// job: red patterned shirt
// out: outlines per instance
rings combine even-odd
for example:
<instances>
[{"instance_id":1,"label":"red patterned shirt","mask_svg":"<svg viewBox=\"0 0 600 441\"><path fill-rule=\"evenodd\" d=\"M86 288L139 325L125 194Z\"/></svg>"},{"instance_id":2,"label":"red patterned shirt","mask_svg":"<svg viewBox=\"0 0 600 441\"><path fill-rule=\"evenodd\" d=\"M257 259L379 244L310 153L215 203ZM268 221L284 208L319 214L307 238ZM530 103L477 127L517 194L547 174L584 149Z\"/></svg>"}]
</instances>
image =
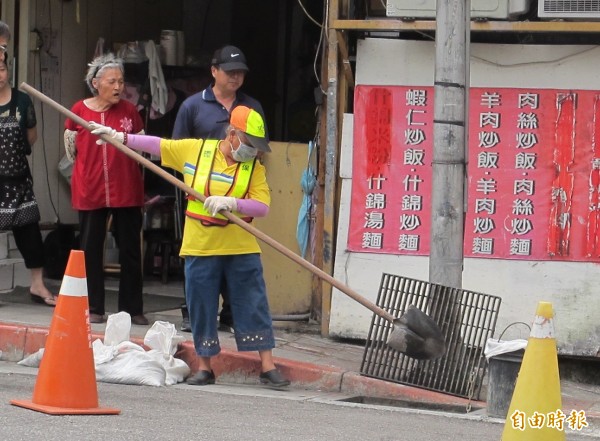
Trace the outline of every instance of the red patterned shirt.
<instances>
[{"instance_id":1,"label":"red patterned shirt","mask_svg":"<svg viewBox=\"0 0 600 441\"><path fill-rule=\"evenodd\" d=\"M107 207L123 207L142 206L144 202L143 180L140 166L133 160L109 144L96 145L97 137L70 119L66 119L65 128L69 130L77 131L75 144L77 152L74 164L71 183L72 203L74 210L90 210ZM106 111L100 112L92 110L81 101L76 102L71 110L86 121L93 121L115 129L120 132L137 133L143 129L143 122L134 105L125 100L121 100Z\"/></svg>"}]
</instances>

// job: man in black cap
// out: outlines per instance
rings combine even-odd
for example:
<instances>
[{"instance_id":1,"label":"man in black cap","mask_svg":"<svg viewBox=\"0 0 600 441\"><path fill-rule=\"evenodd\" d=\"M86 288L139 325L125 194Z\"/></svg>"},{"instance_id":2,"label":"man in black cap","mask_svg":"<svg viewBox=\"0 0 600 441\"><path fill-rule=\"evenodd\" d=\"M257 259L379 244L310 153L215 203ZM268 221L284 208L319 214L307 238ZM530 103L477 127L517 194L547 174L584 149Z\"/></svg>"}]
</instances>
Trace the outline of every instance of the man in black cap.
<instances>
[{"instance_id":1,"label":"man in black cap","mask_svg":"<svg viewBox=\"0 0 600 441\"><path fill-rule=\"evenodd\" d=\"M216 50L211 60L211 74L214 80L207 88L187 98L179 108L175 122L172 135L173 139L199 138L206 139L221 139L225 134L225 130L229 124L230 112L239 105L243 105L257 111L262 117L266 121L262 106L257 100L240 91L249 70L244 53L238 47L227 45ZM227 294L227 288L223 280L222 287L223 306L220 315L219 326L221 330L233 330L234 325ZM190 327L186 304L182 306L183 321L181 331L190 331Z\"/></svg>"}]
</instances>

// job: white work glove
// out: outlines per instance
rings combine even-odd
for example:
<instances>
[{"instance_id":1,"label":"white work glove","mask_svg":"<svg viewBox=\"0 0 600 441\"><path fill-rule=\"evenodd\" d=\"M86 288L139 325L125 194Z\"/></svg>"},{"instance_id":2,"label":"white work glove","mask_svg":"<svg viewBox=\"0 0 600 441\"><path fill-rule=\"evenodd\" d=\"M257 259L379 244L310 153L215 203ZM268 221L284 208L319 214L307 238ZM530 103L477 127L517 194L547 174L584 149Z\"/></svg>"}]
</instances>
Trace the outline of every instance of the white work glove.
<instances>
[{"instance_id":1,"label":"white work glove","mask_svg":"<svg viewBox=\"0 0 600 441\"><path fill-rule=\"evenodd\" d=\"M205 209L211 213L213 217L221 210L234 211L237 209L237 205L236 198L232 197L220 196L210 196L205 199L204 205Z\"/></svg>"},{"instance_id":2,"label":"white work glove","mask_svg":"<svg viewBox=\"0 0 600 441\"><path fill-rule=\"evenodd\" d=\"M95 122L89 122L90 130L91 128L91 133L98 136L103 135L107 135L110 137L114 138L121 143L125 142L124 141L124 132L118 132L114 129ZM101 145L105 143L102 139L98 139L95 144Z\"/></svg>"}]
</instances>

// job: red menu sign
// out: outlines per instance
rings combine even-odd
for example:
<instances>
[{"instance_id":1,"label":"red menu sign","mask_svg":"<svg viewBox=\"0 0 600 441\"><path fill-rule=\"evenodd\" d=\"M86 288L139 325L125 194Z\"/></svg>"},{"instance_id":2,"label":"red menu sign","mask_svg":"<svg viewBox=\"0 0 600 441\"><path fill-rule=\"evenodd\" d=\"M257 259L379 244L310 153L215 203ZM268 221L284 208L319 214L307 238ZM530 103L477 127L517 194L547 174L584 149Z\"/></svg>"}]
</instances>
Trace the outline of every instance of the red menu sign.
<instances>
[{"instance_id":1,"label":"red menu sign","mask_svg":"<svg viewBox=\"0 0 600 441\"><path fill-rule=\"evenodd\" d=\"M600 245L598 241L600 226L600 146L595 145L600 136L600 92L579 90L470 88L469 140L467 178L468 209L465 218L464 255L472 257L536 260L600 261ZM433 87L358 86L355 92L353 178L348 250L359 252L416 255L429 255L431 168L433 145Z\"/></svg>"}]
</instances>

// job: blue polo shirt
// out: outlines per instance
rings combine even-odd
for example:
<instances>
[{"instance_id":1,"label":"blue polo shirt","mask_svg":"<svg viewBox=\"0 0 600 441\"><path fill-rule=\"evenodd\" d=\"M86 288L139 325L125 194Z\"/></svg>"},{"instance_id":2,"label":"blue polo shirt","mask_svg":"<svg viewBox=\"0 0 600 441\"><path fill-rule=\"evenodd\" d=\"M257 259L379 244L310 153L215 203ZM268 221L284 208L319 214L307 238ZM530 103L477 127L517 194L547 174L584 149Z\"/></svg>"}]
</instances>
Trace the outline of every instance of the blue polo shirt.
<instances>
[{"instance_id":1,"label":"blue polo shirt","mask_svg":"<svg viewBox=\"0 0 600 441\"><path fill-rule=\"evenodd\" d=\"M172 137L174 139L198 138L207 139L223 139L225 130L229 123L229 112L216 99L211 85L202 91L187 98L181 105L178 111L173 130ZM232 109L242 104L259 112L265 121L265 131L266 129L266 122L263 108L257 100L247 95L238 90Z\"/></svg>"}]
</instances>

